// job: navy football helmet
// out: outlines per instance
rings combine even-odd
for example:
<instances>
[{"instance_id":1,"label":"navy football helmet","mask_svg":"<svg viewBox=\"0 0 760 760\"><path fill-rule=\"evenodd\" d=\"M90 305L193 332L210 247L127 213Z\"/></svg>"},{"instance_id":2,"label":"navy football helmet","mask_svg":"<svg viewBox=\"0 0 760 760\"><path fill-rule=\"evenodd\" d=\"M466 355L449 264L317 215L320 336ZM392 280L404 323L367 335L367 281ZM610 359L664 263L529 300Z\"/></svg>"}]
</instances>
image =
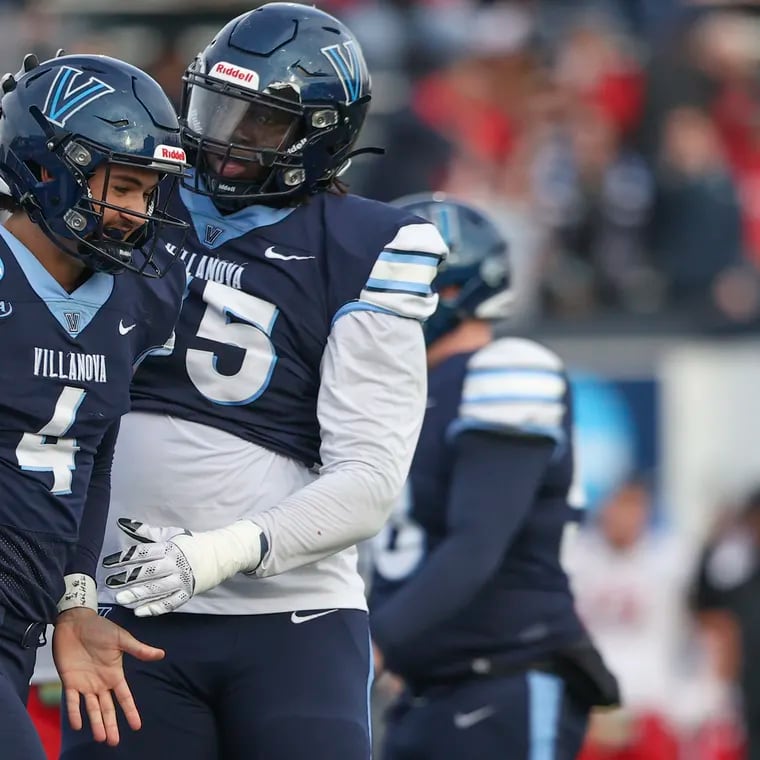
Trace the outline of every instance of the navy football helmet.
<instances>
[{"instance_id":1,"label":"navy football helmet","mask_svg":"<svg viewBox=\"0 0 760 760\"><path fill-rule=\"evenodd\" d=\"M422 193L397 199L391 203L434 224L449 247L449 255L441 265L432 285L434 291L439 294L439 304L436 311L425 323L425 335L428 346L468 318L497 320L509 317L513 298L508 243L493 221L482 211L442 193Z\"/></svg>"},{"instance_id":2,"label":"navy football helmet","mask_svg":"<svg viewBox=\"0 0 760 760\"><path fill-rule=\"evenodd\" d=\"M171 186L162 188L167 196L159 208L158 189L154 190L143 214L107 202L109 175L118 165L157 171L159 179L166 175L181 176L187 167L175 110L159 85L144 72L122 61L99 55L60 56L41 63L29 54L17 75L6 74L0 86L0 176L6 183L13 199L61 250L84 261L92 269L116 273L127 268L149 277L161 277L176 258L167 251L157 248L156 241L162 227L169 226L186 230L187 224L164 213ZM144 224L128 233L104 225L105 207L144 220ZM106 164L102 197L94 197L88 181L102 164Z\"/></svg>"},{"instance_id":3,"label":"navy football helmet","mask_svg":"<svg viewBox=\"0 0 760 760\"><path fill-rule=\"evenodd\" d=\"M294 198L323 190L347 168L370 101L370 77L358 41L341 22L319 9L295 3L268 3L229 22L187 68L181 113L184 146L191 163L196 167L189 189L212 197L218 208L231 210L255 203L284 205Z\"/></svg>"}]
</instances>

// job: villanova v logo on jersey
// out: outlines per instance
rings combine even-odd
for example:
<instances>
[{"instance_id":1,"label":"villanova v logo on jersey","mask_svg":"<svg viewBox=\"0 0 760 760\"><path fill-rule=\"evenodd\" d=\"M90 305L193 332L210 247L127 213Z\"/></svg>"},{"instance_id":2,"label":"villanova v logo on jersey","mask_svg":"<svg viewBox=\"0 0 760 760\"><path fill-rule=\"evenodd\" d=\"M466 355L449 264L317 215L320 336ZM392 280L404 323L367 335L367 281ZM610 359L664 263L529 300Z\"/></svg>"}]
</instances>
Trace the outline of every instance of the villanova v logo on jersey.
<instances>
[{"instance_id":1,"label":"villanova v logo on jersey","mask_svg":"<svg viewBox=\"0 0 760 760\"><path fill-rule=\"evenodd\" d=\"M57 73L48 93L43 110L44 116L50 121L58 126L63 127L68 119L77 112L104 95L114 92L114 88L97 78L85 74L80 70L64 65Z\"/></svg>"},{"instance_id":2,"label":"villanova v logo on jersey","mask_svg":"<svg viewBox=\"0 0 760 760\"><path fill-rule=\"evenodd\" d=\"M350 40L342 43L322 48L321 52L327 57L341 81L346 97L346 103L349 104L355 101L361 96L362 82L362 64L353 42Z\"/></svg>"},{"instance_id":3,"label":"villanova v logo on jersey","mask_svg":"<svg viewBox=\"0 0 760 760\"><path fill-rule=\"evenodd\" d=\"M205 231L204 241L205 245L210 247L214 245L219 236L222 232L222 229L210 224L206 224Z\"/></svg>"},{"instance_id":4,"label":"villanova v logo on jersey","mask_svg":"<svg viewBox=\"0 0 760 760\"><path fill-rule=\"evenodd\" d=\"M69 332L75 334L79 332L80 324L80 312L64 312L64 316L66 321Z\"/></svg>"}]
</instances>

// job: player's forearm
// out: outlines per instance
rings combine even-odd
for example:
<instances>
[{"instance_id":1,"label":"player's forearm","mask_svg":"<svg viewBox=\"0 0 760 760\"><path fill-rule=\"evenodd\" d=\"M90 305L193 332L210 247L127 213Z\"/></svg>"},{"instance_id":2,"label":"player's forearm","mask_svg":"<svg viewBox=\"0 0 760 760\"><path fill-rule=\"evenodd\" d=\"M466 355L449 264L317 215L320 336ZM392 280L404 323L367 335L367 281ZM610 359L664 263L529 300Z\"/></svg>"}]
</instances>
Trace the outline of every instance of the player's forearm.
<instances>
[{"instance_id":1,"label":"player's forearm","mask_svg":"<svg viewBox=\"0 0 760 760\"><path fill-rule=\"evenodd\" d=\"M106 433L101 441L96 454L85 504L79 527L77 544L66 566L66 574L85 574L91 578L95 578L98 559L102 545L108 515L111 481L111 468L115 444L120 423L116 422Z\"/></svg>"},{"instance_id":2,"label":"player's forearm","mask_svg":"<svg viewBox=\"0 0 760 760\"><path fill-rule=\"evenodd\" d=\"M359 312L343 316L335 324L323 357L318 410L322 442L320 453L323 465L318 479L254 518L267 534L270 548L257 571L257 576L269 576L317 561L375 535L386 521L407 476L418 438L425 409L427 387L424 342L420 326L416 321L382 313Z\"/></svg>"},{"instance_id":3,"label":"player's forearm","mask_svg":"<svg viewBox=\"0 0 760 760\"><path fill-rule=\"evenodd\" d=\"M375 535L387 519L393 504L403 484L402 479L392 478L360 462L326 475L287 498L275 507L256 515L255 520L269 538L270 549L256 572L260 578L276 574L322 559Z\"/></svg>"},{"instance_id":4,"label":"player's forearm","mask_svg":"<svg viewBox=\"0 0 760 760\"><path fill-rule=\"evenodd\" d=\"M385 604L373 610L373 636L384 652L413 640L462 611L478 592L494 575L524 523L554 449L554 443L548 438L522 439L480 431L469 431L458 437L450 487L447 515L447 537L427 558L421 569Z\"/></svg>"}]
</instances>

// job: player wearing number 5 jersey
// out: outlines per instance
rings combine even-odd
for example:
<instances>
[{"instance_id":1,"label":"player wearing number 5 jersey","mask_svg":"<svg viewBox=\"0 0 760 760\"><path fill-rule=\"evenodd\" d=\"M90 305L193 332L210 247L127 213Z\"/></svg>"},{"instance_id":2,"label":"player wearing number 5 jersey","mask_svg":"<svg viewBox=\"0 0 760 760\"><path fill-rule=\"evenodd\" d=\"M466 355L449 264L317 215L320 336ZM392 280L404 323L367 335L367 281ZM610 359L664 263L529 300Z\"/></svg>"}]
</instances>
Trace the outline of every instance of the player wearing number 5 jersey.
<instances>
[{"instance_id":1,"label":"player wearing number 5 jersey","mask_svg":"<svg viewBox=\"0 0 760 760\"><path fill-rule=\"evenodd\" d=\"M145 360L135 377L131 412L124 420L116 449L111 516L104 551L104 602L111 618L166 648L167 660L155 667L130 667L129 676L141 705L143 729L113 754L69 734L64 739L64 760L101 757L215 759L365 760L370 757L367 694L371 665L366 603L354 545L380 529L405 479L423 417L426 394L425 349L421 323L436 307L430 284L447 249L434 225L401 210L344 193L337 178L347 165L370 99L369 77L357 41L339 21L310 6L274 3L244 14L224 27L187 70L183 113L185 146L197 170L180 193L177 210L193 228L183 248L170 236L166 248L180 256L190 276L172 357Z\"/></svg>"},{"instance_id":2,"label":"player wearing number 5 jersey","mask_svg":"<svg viewBox=\"0 0 760 760\"><path fill-rule=\"evenodd\" d=\"M163 175L179 176L185 168L177 118L167 97L153 79L126 63L102 56L63 56L41 63L30 54L17 76L5 75L0 86L0 176L7 190L0 203L9 216L0 230L0 465L0 732L3 760L37 760L45 755L24 708L37 648L47 623L55 623L54 650L72 726L80 727L80 696L84 697L94 740L118 743L113 696L119 701L131 727L139 728L139 719L121 668L122 651L153 659L162 655L97 615L94 575L108 509L110 468L118 420L129 408L129 387L135 365L149 352L168 350L186 280L181 265L168 270L173 256L155 246L156 233L171 228L181 235L187 225L167 215L156 188Z\"/></svg>"},{"instance_id":3,"label":"player wearing number 5 jersey","mask_svg":"<svg viewBox=\"0 0 760 760\"><path fill-rule=\"evenodd\" d=\"M508 316L511 297L507 244L495 225L481 211L442 196L425 196L398 200L399 207L435 222L450 246L450 256L433 284L442 300L427 326L429 377L428 407L405 496L388 524L375 540L375 564L370 609L377 664L402 677L408 689L390 712L384 755L389 760L428 758L495 760L503 758L573 760L580 747L590 706L616 700L616 686L580 625L560 559L562 536L579 515L568 499L574 473L571 390L561 361L553 352L533 341L515 337L494 338L492 321Z\"/></svg>"}]
</instances>

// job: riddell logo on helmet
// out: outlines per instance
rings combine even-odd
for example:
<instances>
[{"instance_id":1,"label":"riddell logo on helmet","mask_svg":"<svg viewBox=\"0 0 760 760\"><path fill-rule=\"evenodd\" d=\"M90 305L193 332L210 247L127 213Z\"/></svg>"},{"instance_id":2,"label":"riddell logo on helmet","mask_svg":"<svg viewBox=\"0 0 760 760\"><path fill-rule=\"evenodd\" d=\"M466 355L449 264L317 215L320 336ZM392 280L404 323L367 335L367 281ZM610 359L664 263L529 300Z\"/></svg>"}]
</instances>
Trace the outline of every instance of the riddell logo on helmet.
<instances>
[{"instance_id":1,"label":"riddell logo on helmet","mask_svg":"<svg viewBox=\"0 0 760 760\"><path fill-rule=\"evenodd\" d=\"M161 160L182 163L187 163L186 153L182 148L160 144L155 148L153 157Z\"/></svg>"},{"instance_id":2,"label":"riddell logo on helmet","mask_svg":"<svg viewBox=\"0 0 760 760\"><path fill-rule=\"evenodd\" d=\"M257 72L225 62L217 62L209 72L209 76L226 81L234 83L241 87L246 89L257 90L259 86L259 76Z\"/></svg>"}]
</instances>

